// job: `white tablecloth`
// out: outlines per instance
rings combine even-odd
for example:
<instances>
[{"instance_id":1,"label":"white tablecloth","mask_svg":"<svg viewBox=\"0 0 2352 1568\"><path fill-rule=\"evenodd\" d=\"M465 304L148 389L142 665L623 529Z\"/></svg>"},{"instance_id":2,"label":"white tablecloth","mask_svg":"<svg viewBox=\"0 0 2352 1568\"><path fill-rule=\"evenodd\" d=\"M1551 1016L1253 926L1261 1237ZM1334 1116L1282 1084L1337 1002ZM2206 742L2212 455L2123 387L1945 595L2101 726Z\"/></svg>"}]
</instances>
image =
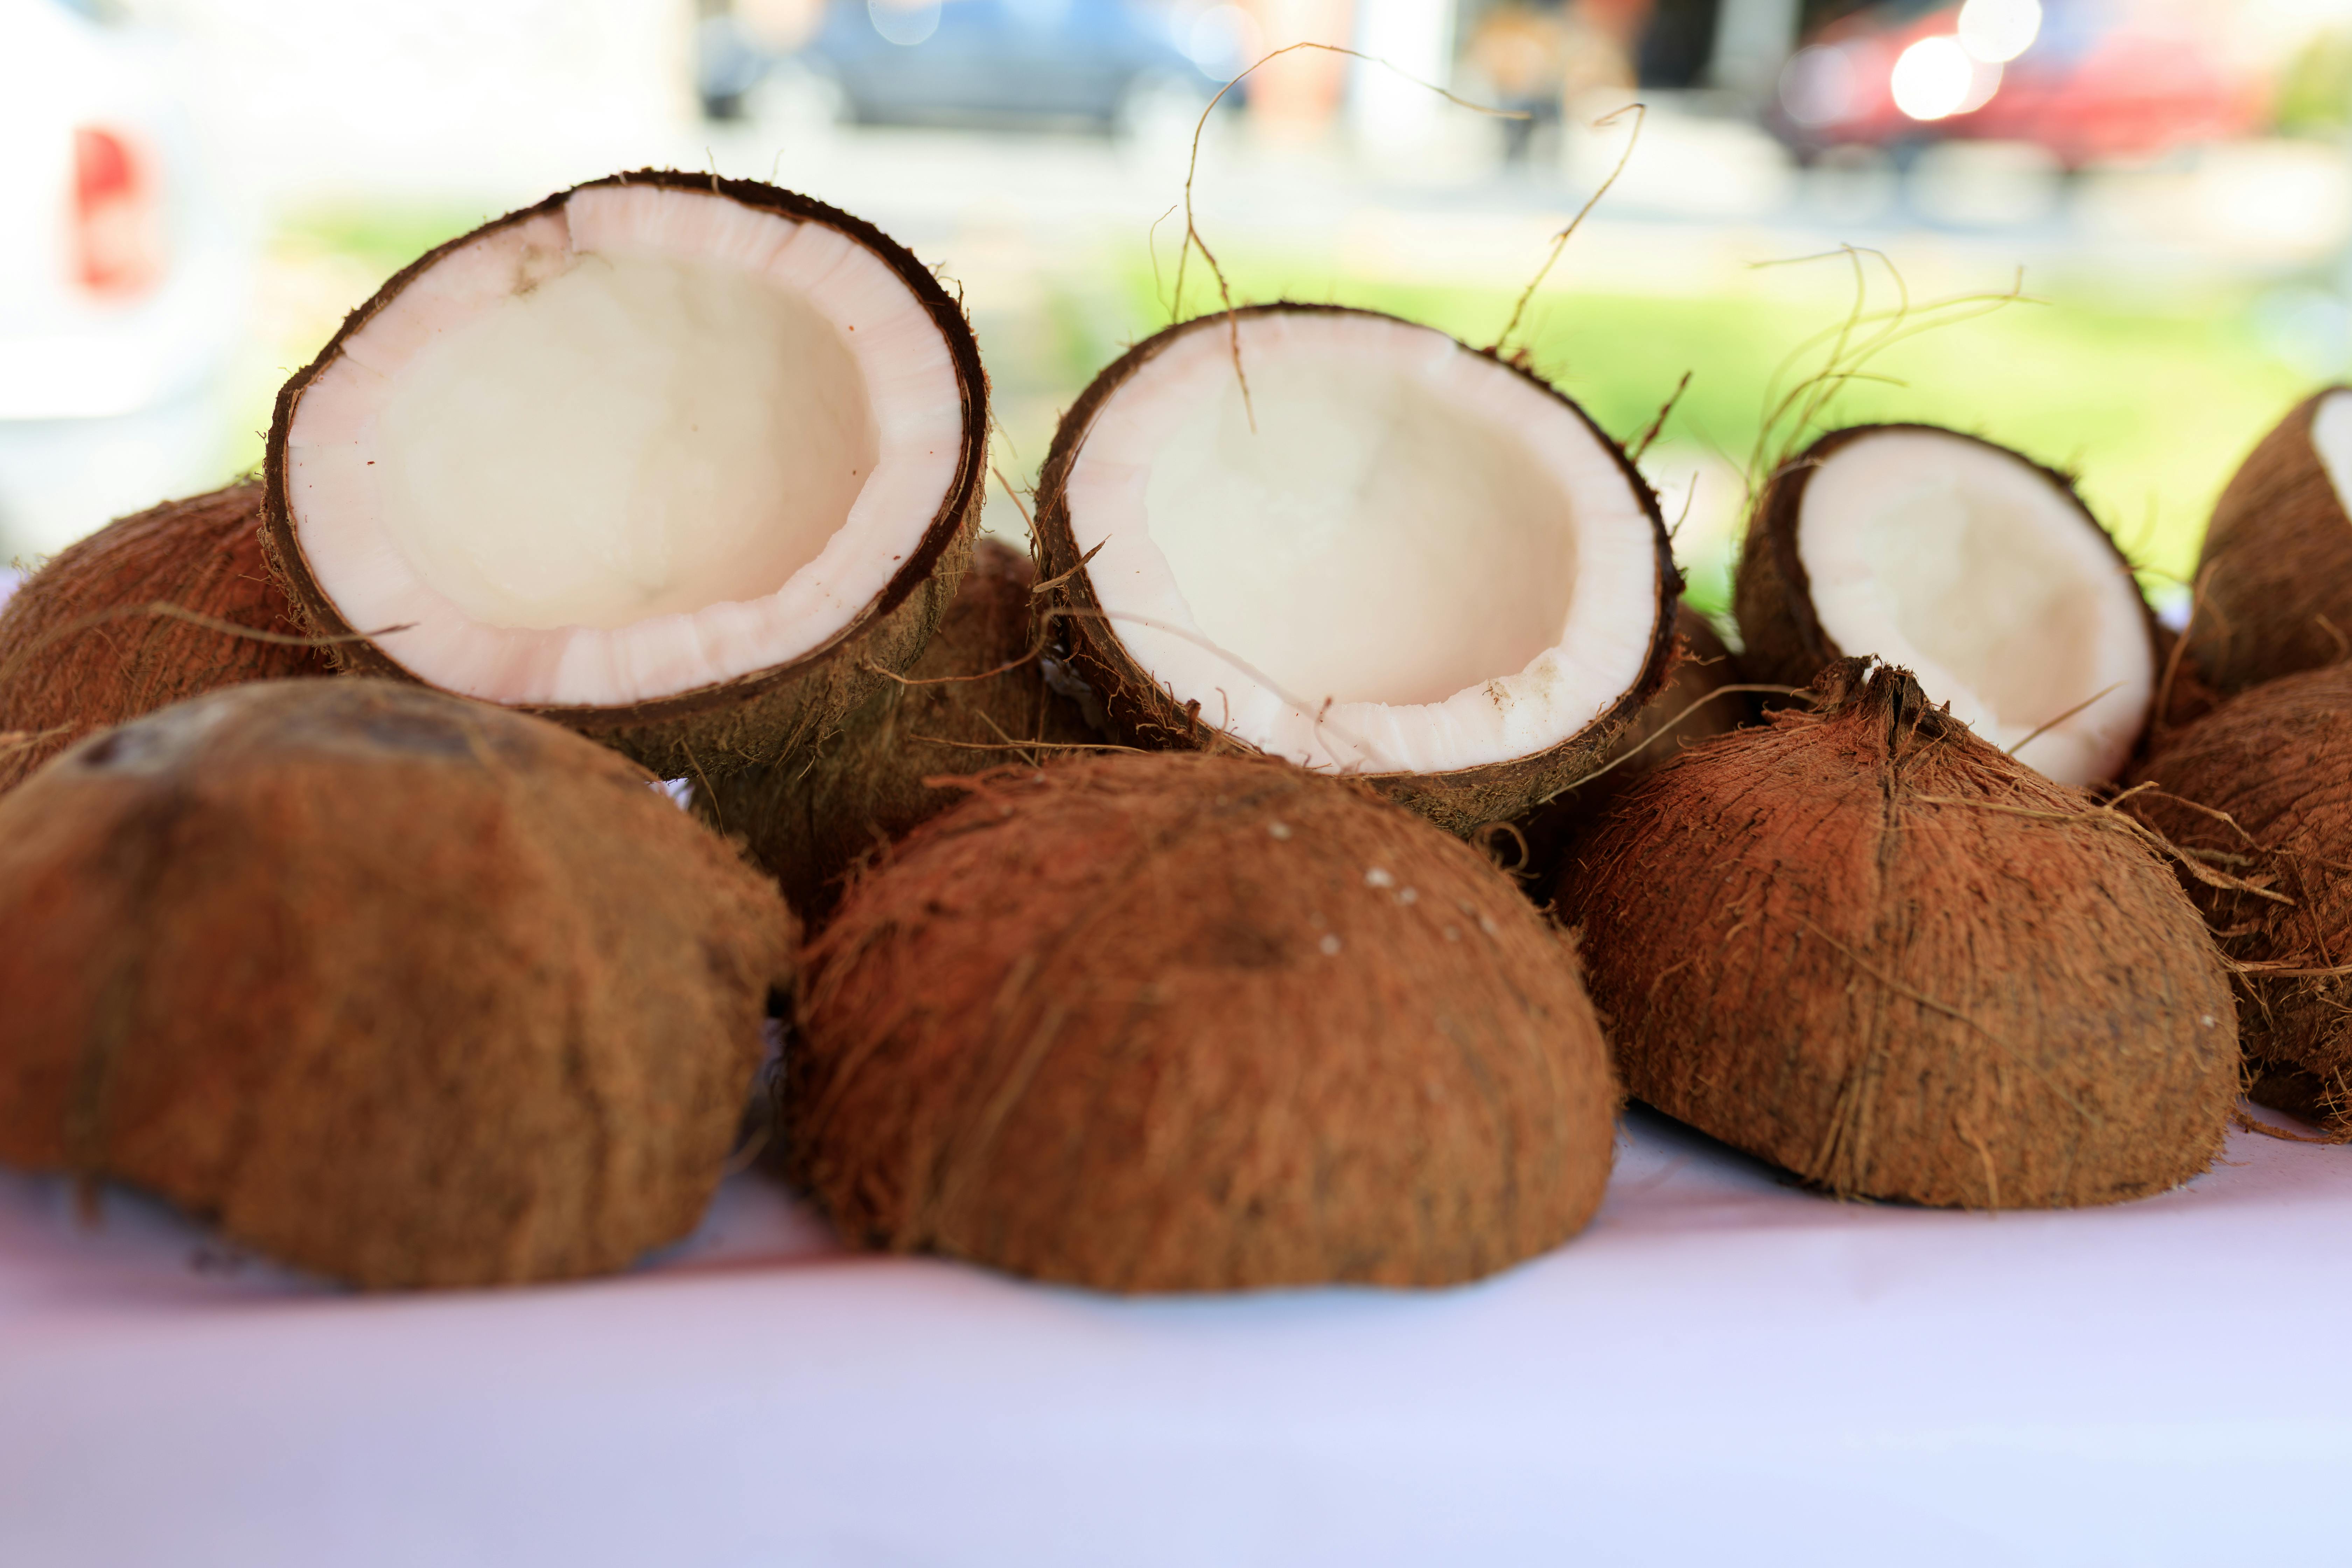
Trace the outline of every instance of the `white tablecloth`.
<instances>
[{"instance_id":1,"label":"white tablecloth","mask_svg":"<svg viewBox=\"0 0 2352 1568\"><path fill-rule=\"evenodd\" d=\"M2111 1211L1991 1216L1834 1203L1782 1185L1764 1168L1636 1110L1606 1208L1586 1236L1497 1280L1437 1294L1326 1289L1226 1299L1123 1300L1034 1286L941 1261L845 1255L760 1175L732 1180L695 1239L629 1278L510 1292L372 1299L328 1290L231 1257L155 1205L110 1193L98 1230L82 1228L62 1182L0 1174L0 1563L23 1568L413 1565L1124 1564L2131 1564L2352 1562L2342 1510L2352 1485L2352 1152L2234 1136L2223 1164L2180 1192Z\"/></svg>"}]
</instances>

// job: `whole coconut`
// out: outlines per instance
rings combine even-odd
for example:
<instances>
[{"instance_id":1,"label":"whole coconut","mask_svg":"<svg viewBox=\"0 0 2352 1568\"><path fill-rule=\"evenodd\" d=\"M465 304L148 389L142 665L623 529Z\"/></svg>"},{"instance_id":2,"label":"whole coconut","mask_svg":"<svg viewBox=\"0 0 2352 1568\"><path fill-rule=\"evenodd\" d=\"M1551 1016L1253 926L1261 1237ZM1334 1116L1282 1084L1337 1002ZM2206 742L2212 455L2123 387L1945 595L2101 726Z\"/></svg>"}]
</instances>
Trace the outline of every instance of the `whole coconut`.
<instances>
[{"instance_id":1,"label":"whole coconut","mask_svg":"<svg viewBox=\"0 0 2352 1568\"><path fill-rule=\"evenodd\" d=\"M885 1247L933 1250L1034 1277L1121 1291L1215 1289L1340 1281L1434 1286L1481 1277L1559 1244L1591 1218L1610 1173L1615 1086L1570 948L1474 850L1362 790L1270 760L1189 753L1085 758L982 782L965 804L916 830L890 863L854 881L835 922L815 945L783 1102L787 1166L850 1237Z\"/></svg>"},{"instance_id":2,"label":"whole coconut","mask_svg":"<svg viewBox=\"0 0 2352 1568\"><path fill-rule=\"evenodd\" d=\"M2201 720L2172 734L2133 778L2156 788L2133 795L2126 805L2189 856L2244 885L2184 876L2184 885L2217 931L2223 952L2244 964L2239 1026L2254 1072L2253 1097L2315 1118L2337 1131L2352 1131L2352 666L2337 665L2280 678L2236 696Z\"/></svg>"},{"instance_id":3,"label":"whole coconut","mask_svg":"<svg viewBox=\"0 0 2352 1568\"><path fill-rule=\"evenodd\" d=\"M892 680L805 754L694 783L694 808L711 826L744 840L753 858L778 879L793 908L814 918L830 910L840 895L839 880L854 865L962 796L926 780L971 774L1100 742L1075 700L1053 689L1043 677L1031 598L1035 572L1028 558L991 539L982 542L939 630L903 680Z\"/></svg>"},{"instance_id":4,"label":"whole coconut","mask_svg":"<svg viewBox=\"0 0 2352 1568\"><path fill-rule=\"evenodd\" d=\"M178 705L85 742L0 800L0 1162L135 1183L217 1223L227 1236L301 1267L370 1287L479 1285L613 1270L694 1226L719 1177L761 1049L767 997L787 983L794 924L773 889L614 754L552 724L399 683L358 679L247 685Z\"/></svg>"},{"instance_id":5,"label":"whole coconut","mask_svg":"<svg viewBox=\"0 0 2352 1568\"><path fill-rule=\"evenodd\" d=\"M0 789L6 789L88 733L223 686L263 679L332 673L330 658L303 639L289 602L268 574L258 537L261 485L243 484L118 520L62 552L21 586L0 613ZM243 635L146 606L163 605L259 635Z\"/></svg>"},{"instance_id":6,"label":"whole coconut","mask_svg":"<svg viewBox=\"0 0 2352 1568\"><path fill-rule=\"evenodd\" d=\"M1563 914L1580 922L1594 1001L1611 1017L1618 1063L1631 1094L1839 1194L1975 1207L2042 1207L2116 1201L2168 1189L2205 1168L2221 1145L2239 1080L2236 1032L2226 973L2197 912L2132 825L2013 761L1927 701L1908 672L1851 658L1832 665L1811 688L1813 707L1690 749L1632 789L1580 845L1559 880Z\"/></svg>"}]
</instances>

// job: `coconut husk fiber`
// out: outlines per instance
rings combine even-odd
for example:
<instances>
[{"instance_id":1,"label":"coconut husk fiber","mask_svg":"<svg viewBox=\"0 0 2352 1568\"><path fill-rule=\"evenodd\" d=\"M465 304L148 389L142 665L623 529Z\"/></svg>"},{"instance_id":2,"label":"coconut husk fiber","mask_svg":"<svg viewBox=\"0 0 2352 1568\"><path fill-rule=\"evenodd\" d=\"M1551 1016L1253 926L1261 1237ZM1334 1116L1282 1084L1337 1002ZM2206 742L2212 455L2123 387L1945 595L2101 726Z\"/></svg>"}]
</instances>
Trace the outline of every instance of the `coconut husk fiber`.
<instances>
[{"instance_id":1,"label":"coconut husk fiber","mask_svg":"<svg viewBox=\"0 0 2352 1568\"><path fill-rule=\"evenodd\" d=\"M2202 922L2137 825L2014 762L1927 701L1909 673L1856 659L1833 664L1810 690L1813 706L1690 749L1633 788L1580 845L1559 882L1562 915L1580 923L1591 983L1631 1094L1838 1194L1979 1208L2046 1207L2119 1201L2165 1190L2204 1170L2221 1146L2240 1079L2236 1026L2225 968Z\"/></svg>"},{"instance_id":2,"label":"coconut husk fiber","mask_svg":"<svg viewBox=\"0 0 2352 1568\"><path fill-rule=\"evenodd\" d=\"M554 725L403 684L357 679L248 684L174 706L84 742L0 800L0 1159L22 1168L121 1179L215 1221L226 1237L306 1269L373 1288L510 1284L615 1269L692 1228L719 1179L762 1048L769 995L790 982L794 923L773 889L622 759Z\"/></svg>"},{"instance_id":3,"label":"coconut husk fiber","mask_svg":"<svg viewBox=\"0 0 2352 1568\"><path fill-rule=\"evenodd\" d=\"M0 613L0 791L8 788L85 735L216 688L248 681L332 673L328 655L303 640L289 603L267 574L257 529L263 489L247 482L121 519L63 551L20 586Z\"/></svg>"},{"instance_id":4,"label":"coconut husk fiber","mask_svg":"<svg viewBox=\"0 0 2352 1568\"><path fill-rule=\"evenodd\" d=\"M839 898L839 880L852 867L963 796L961 791L924 781L977 773L1102 743L1075 699L1051 689L1044 676L1031 595L1035 571L1027 557L994 540L984 540L932 640L903 679L889 681L824 742L792 759L695 784L694 808L712 827L742 840L754 859L777 879L794 910L820 919Z\"/></svg>"},{"instance_id":5,"label":"coconut husk fiber","mask_svg":"<svg viewBox=\"0 0 2352 1568\"><path fill-rule=\"evenodd\" d=\"M1568 946L1472 848L1358 788L1267 759L1175 753L1087 757L975 781L970 800L911 834L889 862L860 876L814 947L783 1099L785 1167L855 1243L950 1255L1027 1276L1118 1291L1210 1290L1335 1282L1432 1287L1482 1277L1559 1244L1587 1223L1608 1179L1616 1096L1601 1040Z\"/></svg>"},{"instance_id":6,"label":"coconut husk fiber","mask_svg":"<svg viewBox=\"0 0 2352 1568\"><path fill-rule=\"evenodd\" d=\"M2318 1121L2337 1133L2352 1132L2352 973L2330 973L2352 963L2352 666L2338 665L2290 675L2247 690L2174 735L2135 773L2133 783L2154 787L2130 795L2124 805L2168 838L2208 874L2182 876L2183 884L2215 929L2223 952L2246 967L2239 977L2239 1019L2256 1099Z\"/></svg>"}]
</instances>

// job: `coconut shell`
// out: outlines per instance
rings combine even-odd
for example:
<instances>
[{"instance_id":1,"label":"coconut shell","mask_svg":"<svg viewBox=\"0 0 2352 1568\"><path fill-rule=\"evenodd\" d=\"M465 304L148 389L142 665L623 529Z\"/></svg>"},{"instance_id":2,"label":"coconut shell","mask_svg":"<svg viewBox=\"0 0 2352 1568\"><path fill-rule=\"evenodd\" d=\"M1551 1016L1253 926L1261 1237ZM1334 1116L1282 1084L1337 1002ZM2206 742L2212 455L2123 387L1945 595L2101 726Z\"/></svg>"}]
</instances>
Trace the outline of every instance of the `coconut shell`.
<instances>
[{"instance_id":1,"label":"coconut shell","mask_svg":"<svg viewBox=\"0 0 2352 1568\"><path fill-rule=\"evenodd\" d=\"M874 226L808 196L753 182L670 171L644 170L586 183L576 190L611 184L663 185L718 195L796 222L833 226L887 263L929 310L945 342L963 395L963 439L957 474L921 542L879 594L827 640L800 658L740 678L648 701L616 707L516 705L613 747L666 778L710 779L742 767L794 754L835 730L895 673L907 669L929 641L969 563L982 507L989 422L986 379L964 310L920 260ZM568 189L438 247L403 269L352 314L313 363L289 379L278 395L267 449L263 540L271 565L306 625L337 639L335 658L355 674L417 680L374 637L386 628L352 626L315 580L289 504L287 443L295 408L310 383L340 356L347 341L437 260L488 234L554 211L573 193Z\"/></svg>"},{"instance_id":2,"label":"coconut shell","mask_svg":"<svg viewBox=\"0 0 2352 1568\"><path fill-rule=\"evenodd\" d=\"M1074 531L1066 492L1071 470L1101 408L1118 390L1186 332L1226 330L1227 315L1220 312L1171 326L1129 349L1095 379L1058 426L1040 481L1034 513L1043 568L1055 584L1054 604L1076 668L1100 699L1109 722L1124 740L1145 749L1255 750L1208 720L1195 702L1181 703L1129 654L1101 606ZM1381 795L1460 836L1521 816L1596 766L1667 680L1681 583L1654 493L1620 447L1577 405L1523 364L1484 353L1570 409L1615 458L1653 526L1657 552L1659 596L1651 651L1634 685L1580 731L1544 751L1490 764L1436 773L1367 773L1353 775ZM1318 313L1380 314L1331 305L1278 302L1242 308L1235 314Z\"/></svg>"},{"instance_id":3,"label":"coconut shell","mask_svg":"<svg viewBox=\"0 0 2352 1568\"><path fill-rule=\"evenodd\" d=\"M399 683L340 679L245 685L178 705L84 742L0 802L0 1153L7 1164L134 1183L216 1223L227 1237L305 1268L369 1287L479 1286L614 1270L695 1226L720 1176L762 1048L766 1002L790 978L794 924L773 889L622 759L554 725Z\"/></svg>"},{"instance_id":4,"label":"coconut shell","mask_svg":"<svg viewBox=\"0 0 2352 1568\"><path fill-rule=\"evenodd\" d=\"M289 604L264 566L257 528L263 487L249 482L120 519L63 551L19 587L0 611L0 790L5 790L88 734L216 688L256 680L332 673L330 658L303 640ZM256 634L241 635L146 606L165 605Z\"/></svg>"},{"instance_id":5,"label":"coconut shell","mask_svg":"<svg viewBox=\"0 0 2352 1568\"><path fill-rule=\"evenodd\" d=\"M2132 823L2019 764L1927 701L1908 672L1847 659L1831 667L1811 689L1815 706L1689 749L1633 787L1580 846L1559 883L1563 914L1581 923L1591 983L1631 1094L1836 1194L1989 1209L2116 1202L2168 1189L2203 1170L2221 1146L2239 1082L2235 1017L2222 962L2196 911Z\"/></svg>"},{"instance_id":6,"label":"coconut shell","mask_svg":"<svg viewBox=\"0 0 2352 1568\"><path fill-rule=\"evenodd\" d=\"M961 797L961 791L924 781L970 774L1101 742L1076 700L1051 689L1043 677L1031 598L1035 572L1028 558L992 540L984 540L931 642L901 681L890 681L845 721L839 731L796 757L729 774L694 787L694 809L711 826L743 840L752 858L778 879L793 909L820 919L838 899L840 879L852 867Z\"/></svg>"},{"instance_id":7,"label":"coconut shell","mask_svg":"<svg viewBox=\"0 0 2352 1568\"><path fill-rule=\"evenodd\" d=\"M2187 634L2192 658L2216 688L2227 694L2291 673L2341 661L2352 654L2352 521L2311 440L2313 419L2329 387L2301 402L2256 446L2227 484L2215 507L2200 558L2198 606Z\"/></svg>"},{"instance_id":8,"label":"coconut shell","mask_svg":"<svg viewBox=\"0 0 2352 1568\"><path fill-rule=\"evenodd\" d=\"M1570 949L1473 849L1357 788L1267 759L1180 753L1087 757L980 782L969 801L916 830L888 864L859 877L814 948L783 1100L787 1168L854 1241L940 1252L1033 1277L1120 1291L1223 1289L1339 1281L1435 1286L1481 1277L1559 1244L1587 1223L1611 1167L1615 1088Z\"/></svg>"},{"instance_id":9,"label":"coconut shell","mask_svg":"<svg viewBox=\"0 0 2352 1568\"><path fill-rule=\"evenodd\" d=\"M2125 805L2200 863L2224 875L2208 879L2184 874L2183 884L2212 924L2224 953L2251 969L2241 976L2240 1029L2254 1078L2253 1097L2320 1121L2338 1131L2352 1131L2352 973L2324 973L2352 963L2352 666L2339 665L2287 676L2247 690L2173 736L2133 776L2154 789L2131 795Z\"/></svg>"}]
</instances>

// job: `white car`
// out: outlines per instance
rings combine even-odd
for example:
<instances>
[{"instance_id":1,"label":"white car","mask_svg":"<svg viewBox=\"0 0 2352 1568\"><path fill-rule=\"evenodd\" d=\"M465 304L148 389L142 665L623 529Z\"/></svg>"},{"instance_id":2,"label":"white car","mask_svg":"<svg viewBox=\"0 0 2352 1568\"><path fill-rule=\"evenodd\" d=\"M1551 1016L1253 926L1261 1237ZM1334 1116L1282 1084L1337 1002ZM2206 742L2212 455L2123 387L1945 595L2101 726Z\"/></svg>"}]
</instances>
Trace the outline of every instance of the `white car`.
<instances>
[{"instance_id":1,"label":"white car","mask_svg":"<svg viewBox=\"0 0 2352 1568\"><path fill-rule=\"evenodd\" d=\"M231 448L221 387L250 301L253 246L223 207L202 165L199 139L172 84L167 52L134 29L111 27L67 0L0 0L0 563L44 557L115 516L222 482Z\"/></svg>"}]
</instances>

